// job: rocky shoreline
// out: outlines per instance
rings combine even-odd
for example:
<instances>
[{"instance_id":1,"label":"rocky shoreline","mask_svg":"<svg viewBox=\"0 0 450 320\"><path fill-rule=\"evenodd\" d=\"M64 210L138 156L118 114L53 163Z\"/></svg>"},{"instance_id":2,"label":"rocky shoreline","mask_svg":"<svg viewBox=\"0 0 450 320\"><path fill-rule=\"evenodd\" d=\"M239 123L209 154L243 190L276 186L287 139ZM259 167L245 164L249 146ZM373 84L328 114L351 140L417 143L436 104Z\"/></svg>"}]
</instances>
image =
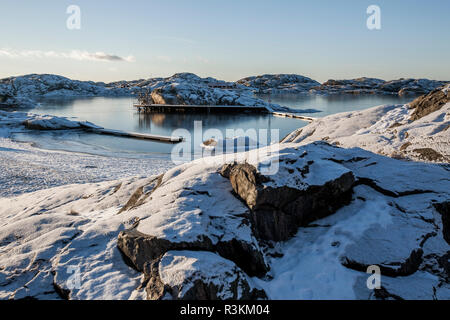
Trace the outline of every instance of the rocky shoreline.
<instances>
[{"instance_id":1,"label":"rocky shoreline","mask_svg":"<svg viewBox=\"0 0 450 320\"><path fill-rule=\"evenodd\" d=\"M372 152L403 160L424 161L446 163L450 162L450 121L449 117L450 111L450 85L432 91L426 95L419 97L410 103L405 105L379 106L364 110L342 113L328 116L320 119L303 128L296 130L286 137L282 142L309 143L320 140L345 148L361 147Z\"/></svg>"}]
</instances>

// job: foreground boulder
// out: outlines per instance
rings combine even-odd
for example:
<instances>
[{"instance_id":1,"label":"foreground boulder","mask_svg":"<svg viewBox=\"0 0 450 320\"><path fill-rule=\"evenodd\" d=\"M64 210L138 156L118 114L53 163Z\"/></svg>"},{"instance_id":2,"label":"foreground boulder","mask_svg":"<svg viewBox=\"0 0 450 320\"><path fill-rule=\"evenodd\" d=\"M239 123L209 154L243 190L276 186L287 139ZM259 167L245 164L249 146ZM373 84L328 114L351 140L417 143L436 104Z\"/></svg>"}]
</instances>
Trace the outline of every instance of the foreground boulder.
<instances>
[{"instance_id":1,"label":"foreground boulder","mask_svg":"<svg viewBox=\"0 0 450 320\"><path fill-rule=\"evenodd\" d=\"M170 298L177 300L247 300L267 297L263 291L254 288L246 274L232 262L221 257L211 252L199 251L169 251L157 262L147 265L146 276L148 282L146 286L147 298L151 300L157 300Z\"/></svg>"},{"instance_id":2,"label":"foreground boulder","mask_svg":"<svg viewBox=\"0 0 450 320\"><path fill-rule=\"evenodd\" d=\"M231 239L228 241L221 241L214 243L209 236L199 236L195 241L171 241L166 239L144 234L135 230L121 231L118 237L118 246L123 254L131 261L133 267L140 271L144 271L146 263L155 261L167 252L171 250L201 250L215 252L226 258L234 261L238 264L250 275L257 275L262 276L268 271L262 252L250 243L236 239Z\"/></svg>"},{"instance_id":3,"label":"foreground boulder","mask_svg":"<svg viewBox=\"0 0 450 320\"><path fill-rule=\"evenodd\" d=\"M272 179L259 173L255 167L249 164L227 164L222 169L222 175L229 178L234 191L251 209L252 221L259 237L265 240L283 241L288 239L296 233L299 226L304 226L313 221L334 213L337 209L348 203L351 198L351 190L355 180L352 172L331 161L325 161L308 156L307 152L303 155L294 155L280 158L281 166L276 176Z\"/></svg>"},{"instance_id":4,"label":"foreground boulder","mask_svg":"<svg viewBox=\"0 0 450 320\"><path fill-rule=\"evenodd\" d=\"M168 251L175 250L199 250L216 252L224 258L231 260L248 274L252 276L263 276L268 270L262 251L252 231L248 209L237 199L231 193L231 187L228 181L217 172L217 166L213 163L205 166L195 165L185 165L169 171L161 179L157 187L147 192L139 192L138 199L134 199L135 204L121 214L136 216L139 222L131 228L121 232L118 237L118 247L136 269L142 272L145 264L153 262L157 260ZM201 179L192 179L195 175Z\"/></svg>"}]
</instances>

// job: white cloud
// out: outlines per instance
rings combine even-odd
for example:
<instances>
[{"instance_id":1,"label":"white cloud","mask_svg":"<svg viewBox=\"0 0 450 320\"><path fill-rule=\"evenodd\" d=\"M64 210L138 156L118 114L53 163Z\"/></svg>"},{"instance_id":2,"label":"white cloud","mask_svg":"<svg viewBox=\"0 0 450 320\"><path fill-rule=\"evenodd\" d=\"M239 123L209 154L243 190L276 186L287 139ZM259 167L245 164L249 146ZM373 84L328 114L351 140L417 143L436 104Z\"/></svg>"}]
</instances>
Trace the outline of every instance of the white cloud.
<instances>
[{"instance_id":1,"label":"white cloud","mask_svg":"<svg viewBox=\"0 0 450 320\"><path fill-rule=\"evenodd\" d=\"M122 56L113 55L102 52L97 52L93 53L86 51L77 50L73 50L68 52L44 51L40 50L16 50L1 48L0 51L0 57L17 58L60 58L71 59L81 61L93 61L116 62L134 62L135 60L134 56L120 57Z\"/></svg>"}]
</instances>

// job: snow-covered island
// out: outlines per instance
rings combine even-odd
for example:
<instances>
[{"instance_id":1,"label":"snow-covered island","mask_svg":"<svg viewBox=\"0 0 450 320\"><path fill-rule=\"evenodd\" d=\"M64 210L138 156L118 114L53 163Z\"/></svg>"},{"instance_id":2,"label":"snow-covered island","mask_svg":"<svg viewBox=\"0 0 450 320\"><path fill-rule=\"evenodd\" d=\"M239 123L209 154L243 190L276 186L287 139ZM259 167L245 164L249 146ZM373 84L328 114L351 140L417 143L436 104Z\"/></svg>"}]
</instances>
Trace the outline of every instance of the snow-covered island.
<instances>
[{"instance_id":1,"label":"snow-covered island","mask_svg":"<svg viewBox=\"0 0 450 320\"><path fill-rule=\"evenodd\" d=\"M245 86L211 78L201 78L191 73L179 73L167 78L154 78L131 81L123 81L108 83L72 80L61 76L46 74L40 75L36 74L0 79L0 105L19 107L32 107L36 105L36 98L63 97L88 97L105 96L109 97L130 96L137 96L143 93L151 93L151 103L164 104L199 105L235 105L251 107L257 106L266 108L269 112L274 111L296 113L305 112L301 110L296 110L276 104L266 102L254 96L253 92ZM304 110L308 112L313 112L318 110ZM224 89L225 86L232 89Z\"/></svg>"},{"instance_id":2,"label":"snow-covered island","mask_svg":"<svg viewBox=\"0 0 450 320\"><path fill-rule=\"evenodd\" d=\"M390 95L404 95L411 94L415 95L428 93L450 82L450 81L441 81L425 79L402 79L386 81L380 79L363 77L354 79L340 80L329 80L321 84L313 79L304 76L292 74L267 74L265 75L248 77L238 80L236 83L247 87L255 93L272 94L319 94L323 95L340 94L367 94Z\"/></svg>"},{"instance_id":3,"label":"snow-covered island","mask_svg":"<svg viewBox=\"0 0 450 320\"><path fill-rule=\"evenodd\" d=\"M281 143L237 154L231 161L220 155L196 160L153 175L79 184L70 184L0 199L0 298L75 299L450 299L449 267L450 243L450 88L448 84L406 105L380 106L365 110L334 115L316 120L286 137ZM367 288L367 268L374 265L381 269L381 288ZM1 145L1 153L20 153L16 144L10 147ZM40 155L30 156L24 151L21 157L34 166ZM1 120L13 127L14 116L4 112ZM278 168L269 174L266 166ZM35 177L30 176L28 183L33 183Z\"/></svg>"},{"instance_id":4,"label":"snow-covered island","mask_svg":"<svg viewBox=\"0 0 450 320\"><path fill-rule=\"evenodd\" d=\"M108 97L131 96L137 96L143 93L151 94L151 102L157 104L218 105L263 106L270 111L297 113L318 111L316 110L298 110L267 102L255 96L255 93L292 94L392 94L396 95L415 94L425 94L450 82L424 79L403 79L388 81L371 78L361 78L349 80L329 80L321 84L314 80L304 76L292 74L282 74L254 76L241 79L235 82L229 82L209 77L203 78L191 73L177 73L170 77L164 78L154 78L126 81L120 81L109 83L73 80L62 76L47 74L33 74L0 79L0 106L31 107L36 106L36 98L63 97L89 97L104 96Z\"/></svg>"},{"instance_id":5,"label":"snow-covered island","mask_svg":"<svg viewBox=\"0 0 450 320\"><path fill-rule=\"evenodd\" d=\"M309 92L312 88L320 86L320 83L307 77L299 75L291 74L276 74L274 75L266 74L264 75L247 77L237 81L238 84L243 85L247 87L256 93L305 93Z\"/></svg>"},{"instance_id":6,"label":"snow-covered island","mask_svg":"<svg viewBox=\"0 0 450 320\"><path fill-rule=\"evenodd\" d=\"M309 93L324 94L366 94L399 95L401 96L411 94L415 95L420 94L426 94L450 82L448 81L440 81L425 79L400 79L387 81L375 78L362 77L362 78L347 80L329 80L318 86L311 89Z\"/></svg>"}]
</instances>

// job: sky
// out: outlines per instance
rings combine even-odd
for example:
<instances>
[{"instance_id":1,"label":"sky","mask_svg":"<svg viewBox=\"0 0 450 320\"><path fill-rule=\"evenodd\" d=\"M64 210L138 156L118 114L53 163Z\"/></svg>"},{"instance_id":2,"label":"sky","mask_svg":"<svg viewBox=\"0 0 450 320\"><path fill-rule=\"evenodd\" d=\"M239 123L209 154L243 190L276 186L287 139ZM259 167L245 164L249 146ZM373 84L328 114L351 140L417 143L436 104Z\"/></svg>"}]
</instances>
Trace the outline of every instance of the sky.
<instances>
[{"instance_id":1,"label":"sky","mask_svg":"<svg viewBox=\"0 0 450 320\"><path fill-rule=\"evenodd\" d=\"M321 82L331 79L346 79L364 76L381 78L387 80L410 77L450 80L450 0L343 0L339 1L265 0L172 0L168 1L138 0L120 1L108 0L0 0L0 78L31 73L53 73L81 80L105 81L128 80L155 77L166 77L178 72L189 72L231 81L248 76L269 73L294 73L310 77ZM369 30L366 22L370 15L366 10L371 4L380 7L381 29ZM66 13L70 5L77 5L80 10L80 29L69 29L66 24L74 12Z\"/></svg>"}]
</instances>

